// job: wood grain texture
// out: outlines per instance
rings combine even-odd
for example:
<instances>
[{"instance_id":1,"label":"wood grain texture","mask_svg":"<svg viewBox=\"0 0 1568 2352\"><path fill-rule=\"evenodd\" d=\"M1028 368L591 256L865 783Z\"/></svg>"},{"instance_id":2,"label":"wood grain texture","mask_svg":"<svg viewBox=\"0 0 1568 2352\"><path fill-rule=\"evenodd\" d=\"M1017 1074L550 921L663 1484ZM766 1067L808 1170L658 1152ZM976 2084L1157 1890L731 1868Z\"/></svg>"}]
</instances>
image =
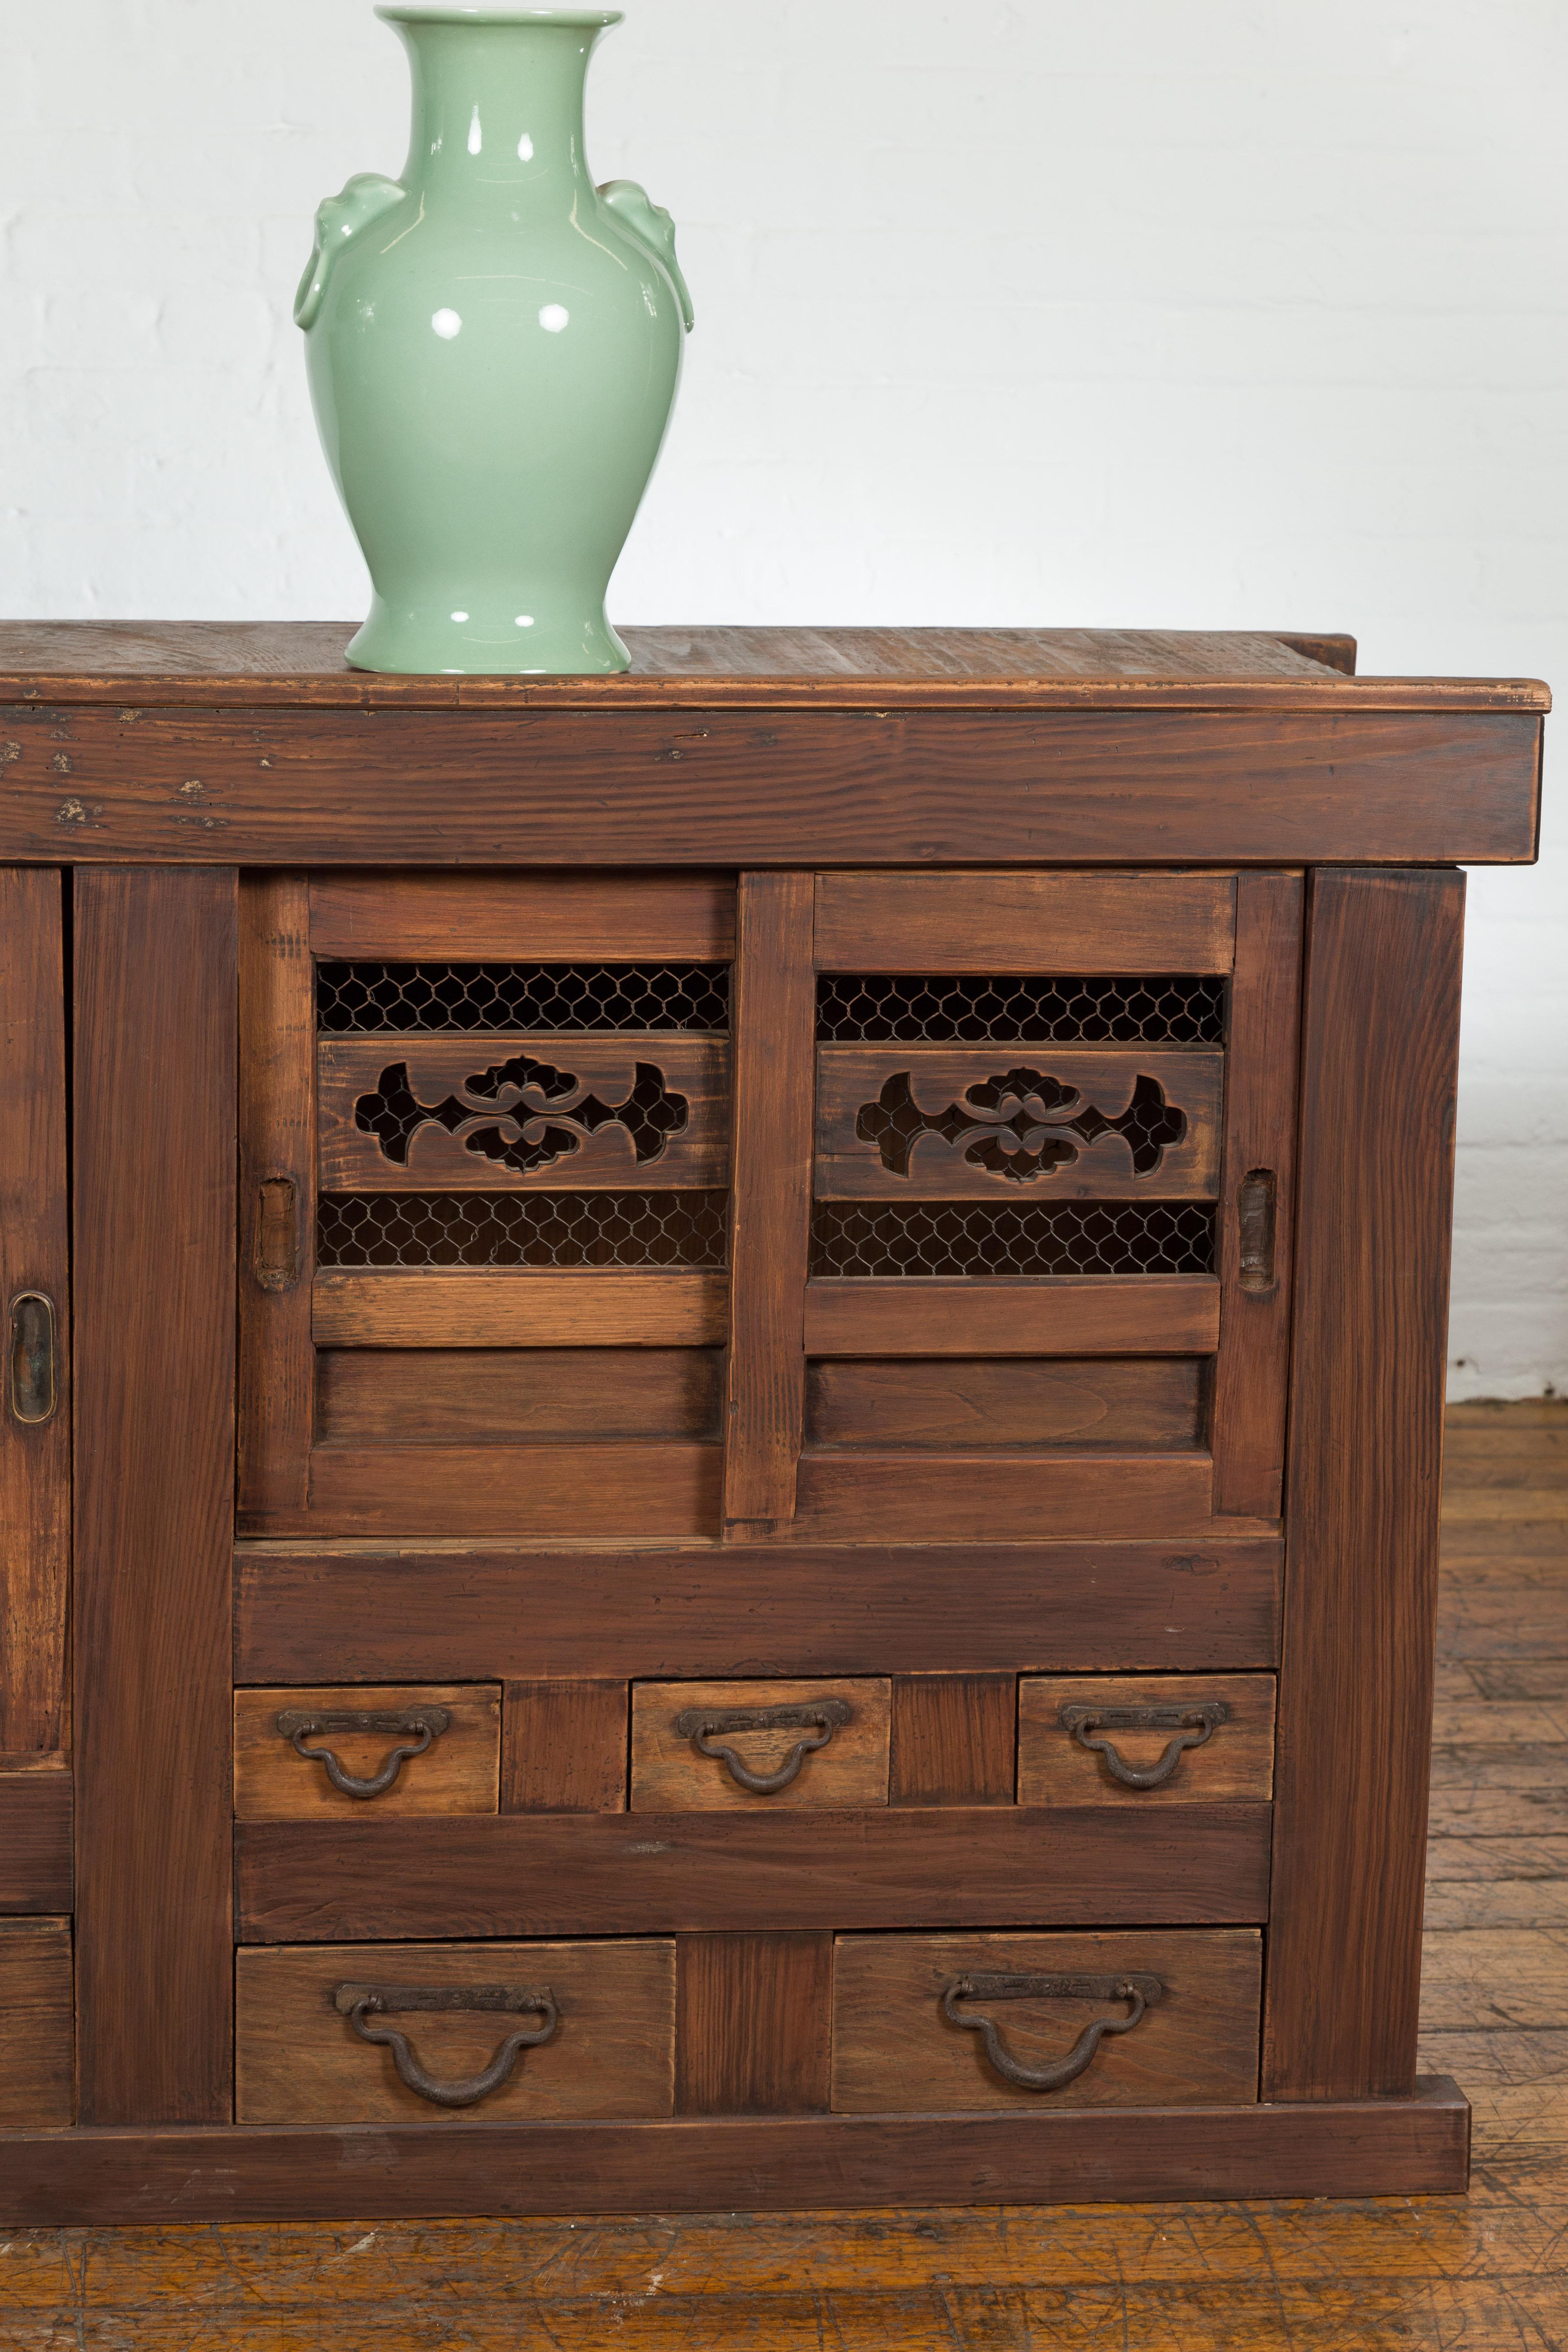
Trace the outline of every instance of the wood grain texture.
<instances>
[{"instance_id":1,"label":"wood grain texture","mask_svg":"<svg viewBox=\"0 0 1568 2352\"><path fill-rule=\"evenodd\" d=\"M370 1806L380 1815L400 1817L497 1811L501 1696L498 1685L450 1685L424 1684L236 1690L234 1696L234 1810L237 1819L352 1819ZM332 1786L322 1765L300 1756L277 1727L279 1711L318 1708L330 1711L399 1711L422 1705L443 1707L451 1720L424 1754L405 1759L391 1787L369 1800L342 1793ZM331 1749L348 1774L374 1777L400 1738L387 1731L331 1730L309 1738L310 1748Z\"/></svg>"},{"instance_id":2,"label":"wood grain texture","mask_svg":"<svg viewBox=\"0 0 1568 2352\"><path fill-rule=\"evenodd\" d=\"M136 859L285 866L763 866L1226 864L1528 862L1536 853L1542 725L1538 707L1376 709L1362 683L1335 680L1301 711L1162 709L712 709L700 727L658 709L226 708L207 717L143 705L135 717L62 704L0 705L0 746L16 746L0 814L0 859L92 864Z\"/></svg>"},{"instance_id":3,"label":"wood grain texture","mask_svg":"<svg viewBox=\"0 0 1568 2352\"><path fill-rule=\"evenodd\" d=\"M1268 1912L1268 1808L1244 1806L1165 1808L1155 1821L1098 1808L1031 1810L1000 1806L764 1811L640 1811L621 1814L457 1816L437 1821L240 1822L236 1829L239 1927L244 1941L375 1940L411 1937L797 1930L962 1926L979 1917L998 1925L1261 1924Z\"/></svg>"},{"instance_id":4,"label":"wood grain texture","mask_svg":"<svg viewBox=\"0 0 1568 2352\"><path fill-rule=\"evenodd\" d=\"M58 871L0 868L0 1336L5 1350L5 1394L0 1404L0 1760L47 1754L68 1745L66 1643L70 1547L70 1306L66 1148L65 974L63 962L61 878ZM28 1292L52 1300L55 1329L54 1405L47 1418L26 1426L11 1409L11 1302Z\"/></svg>"},{"instance_id":5,"label":"wood grain texture","mask_svg":"<svg viewBox=\"0 0 1568 2352\"><path fill-rule=\"evenodd\" d=\"M805 1380L803 1308L809 1248L812 1183L815 992L812 955L814 883L810 874L745 874L740 879L732 1015L735 1046L731 1249L731 1324L725 1408L724 1525L731 1541L786 1525L794 1515L796 1466L802 1438Z\"/></svg>"},{"instance_id":6,"label":"wood grain texture","mask_svg":"<svg viewBox=\"0 0 1568 2352\"><path fill-rule=\"evenodd\" d=\"M1440 870L1390 876L1341 871L1314 877L1309 927L1303 1051L1300 1182L1287 1510L1291 1537L1276 1782L1275 1894L1267 1991L1263 2079L1266 2095L1310 2098L1407 2093L1415 2075L1423 1852L1427 1790L1463 898L1462 875Z\"/></svg>"},{"instance_id":7,"label":"wood grain texture","mask_svg":"<svg viewBox=\"0 0 1568 2352\"><path fill-rule=\"evenodd\" d=\"M1236 882L1233 877L1021 872L935 876L852 871L818 877L815 957L819 970L843 971L1106 973L1122 971L1174 973L1229 971L1234 953Z\"/></svg>"},{"instance_id":8,"label":"wood grain texture","mask_svg":"<svg viewBox=\"0 0 1568 2352\"><path fill-rule=\"evenodd\" d=\"M309 884L301 874L244 876L239 889L239 1277L238 1285L237 1503L242 1528L263 1524L271 1511L301 1509L306 1500L314 1409L316 1359L310 1333L310 1286L315 1253L315 989L309 940Z\"/></svg>"},{"instance_id":9,"label":"wood grain texture","mask_svg":"<svg viewBox=\"0 0 1568 2352\"><path fill-rule=\"evenodd\" d=\"M433 1037L396 1034L322 1037L319 1045L319 1173L322 1191L382 1192L541 1190L709 1189L729 1181L729 1045L720 1038L658 1032L629 1035L499 1033ZM432 1114L389 1142L363 1124L386 1102L411 1097ZM549 1154L531 1168L512 1166L503 1154L527 1160L536 1150ZM502 1076L510 1064L535 1066ZM653 1106L651 1117L639 1107L645 1095Z\"/></svg>"},{"instance_id":10,"label":"wood grain texture","mask_svg":"<svg viewBox=\"0 0 1568 2352\"><path fill-rule=\"evenodd\" d=\"M508 1349L321 1350L318 1360L318 1430L322 1442L362 1445L501 1443L529 1440L701 1439L718 1441L722 1371L716 1349L542 1348Z\"/></svg>"},{"instance_id":11,"label":"wood grain texture","mask_svg":"<svg viewBox=\"0 0 1568 2352\"><path fill-rule=\"evenodd\" d=\"M837 1278L810 1282L805 1292L805 1339L810 1356L985 1356L1205 1355L1217 1347L1220 1319L1220 1285L1210 1276L1172 1276L1149 1277Z\"/></svg>"},{"instance_id":12,"label":"wood grain texture","mask_svg":"<svg viewBox=\"0 0 1568 2352\"><path fill-rule=\"evenodd\" d=\"M721 1451L711 1443L552 1443L522 1444L320 1445L311 1455L310 1511L292 1522L284 1513L272 1516L273 1530L329 1538L505 1538L515 1534L521 1515L537 1536L607 1542L716 1534L720 1506Z\"/></svg>"},{"instance_id":13,"label":"wood grain texture","mask_svg":"<svg viewBox=\"0 0 1568 2352\"><path fill-rule=\"evenodd\" d=\"M558 874L522 870L463 874L328 873L311 877L310 911L310 946L317 958L358 961L571 961L575 960L726 961L733 950L734 896L732 877L701 872Z\"/></svg>"},{"instance_id":14,"label":"wood grain texture","mask_svg":"<svg viewBox=\"0 0 1568 2352\"><path fill-rule=\"evenodd\" d=\"M1100 1804L1137 1810L1196 1802L1268 1801L1272 1796L1276 1685L1270 1675L1226 1675L1205 1678L1143 1675L1122 1677L1023 1676L1018 1685L1018 1802L1031 1806ZM1102 1755L1084 1748L1058 1720L1063 1705L1183 1706L1215 1699L1224 1701L1230 1714L1202 1746L1184 1752L1172 1778L1154 1789L1135 1790L1116 1780ZM1104 1733L1125 1763L1139 1770L1157 1765L1175 1730L1107 1727Z\"/></svg>"},{"instance_id":15,"label":"wood grain texture","mask_svg":"<svg viewBox=\"0 0 1568 2352\"><path fill-rule=\"evenodd\" d=\"M243 2123L415 2123L448 2131L470 2128L479 2121L669 2116L673 2108L675 1948L668 1941L635 1938L606 1944L447 1944L240 1951L237 1963L237 2119ZM509 2080L476 2107L443 2108L410 2091L398 2078L390 2050L364 2043L331 2003L334 1988L342 1982L445 1988L487 1984L550 1989L560 2018L552 2040L523 2052ZM486 2066L511 2021L502 2014L417 2012L401 2022L423 2064L438 2078L463 2079Z\"/></svg>"},{"instance_id":16,"label":"wood grain texture","mask_svg":"<svg viewBox=\"0 0 1568 2352\"><path fill-rule=\"evenodd\" d=\"M889 1799L889 1685L885 1677L851 1680L635 1683L632 1689L631 1801L634 1810L756 1814L799 1808L884 1806ZM767 1794L751 1792L735 1780L722 1759L700 1754L691 1736L676 1729L676 1718L693 1707L724 1711L799 1706L821 1698L838 1698L853 1711L823 1748L805 1755L798 1774L786 1787ZM754 1773L770 1774L783 1769L799 1740L811 1735L797 1725L717 1734Z\"/></svg>"},{"instance_id":17,"label":"wood grain texture","mask_svg":"<svg viewBox=\"0 0 1568 2352\"><path fill-rule=\"evenodd\" d=\"M720 1934L682 1937L677 1943L676 2113L682 2115L762 2115L826 2111L828 2105L833 1939L828 1933L766 1936Z\"/></svg>"},{"instance_id":18,"label":"wood grain texture","mask_svg":"<svg viewBox=\"0 0 1568 2352\"><path fill-rule=\"evenodd\" d=\"M1269 1667L1278 1662L1282 1548L1278 1540L1229 1538L1181 1546L1152 1543L908 1546L793 1547L786 1567L794 1606L783 1616L773 1603L780 1558L773 1548L672 1547L640 1550L245 1545L236 1556L236 1674L240 1680L266 1682L547 1675L620 1677L999 1670L1106 1671Z\"/></svg>"},{"instance_id":19,"label":"wood grain texture","mask_svg":"<svg viewBox=\"0 0 1568 2352\"><path fill-rule=\"evenodd\" d=\"M1079 1445L1193 1449L1202 1437L1205 1366L1197 1359L1083 1360L953 1359L816 1360L807 1366L806 1442L811 1450L910 1448L915 1451Z\"/></svg>"},{"instance_id":20,"label":"wood grain texture","mask_svg":"<svg viewBox=\"0 0 1568 2352\"><path fill-rule=\"evenodd\" d=\"M1263 698L1311 695L1354 676L1355 639L1315 632L1218 632L1063 628L1047 630L668 626L625 629L633 668L615 677L378 676L349 668L344 656L357 622L160 622L16 620L0 625L0 694L124 703L126 677L136 677L142 702L184 701L199 706L268 692L289 702L454 708L468 701L524 709L537 703L636 705L651 699L776 698L831 702L973 699L984 708L999 699L1096 695L1107 699L1173 693ZM1359 679L1363 698L1380 705L1385 698L1550 709L1550 692L1539 680Z\"/></svg>"},{"instance_id":21,"label":"wood grain texture","mask_svg":"<svg viewBox=\"0 0 1568 2352\"><path fill-rule=\"evenodd\" d=\"M504 1811L599 1812L625 1811L627 1801L628 1691L623 1681L511 1681L505 1687L500 1806Z\"/></svg>"},{"instance_id":22,"label":"wood grain texture","mask_svg":"<svg viewBox=\"0 0 1568 2352\"><path fill-rule=\"evenodd\" d=\"M1016 1678L1010 1675L939 1674L900 1677L892 1685L889 1802L898 1806L1013 1804L1016 1786Z\"/></svg>"},{"instance_id":23,"label":"wood grain texture","mask_svg":"<svg viewBox=\"0 0 1568 2352\"><path fill-rule=\"evenodd\" d=\"M1303 880L1300 876L1253 874L1237 877L1237 961L1232 982L1227 1042L1222 1199L1219 1230L1222 1300L1220 1341L1214 1370L1212 1436L1215 1511L1274 1518L1279 1513L1284 1459L1292 1273L1303 903ZM1242 1263L1239 1193L1247 1175L1254 1171L1268 1171L1273 1185L1273 1281L1267 1285Z\"/></svg>"},{"instance_id":24,"label":"wood grain texture","mask_svg":"<svg viewBox=\"0 0 1568 2352\"><path fill-rule=\"evenodd\" d=\"M73 1905L73 1780L68 1769L0 1769L0 1915L68 1912Z\"/></svg>"},{"instance_id":25,"label":"wood grain texture","mask_svg":"<svg viewBox=\"0 0 1568 2352\"><path fill-rule=\"evenodd\" d=\"M76 1616L77 1952L79 2114L89 2124L226 2120L231 2074L231 1895L228 1802L230 1584L234 1517L237 910L235 872L124 868L78 875L75 896Z\"/></svg>"},{"instance_id":26,"label":"wood grain texture","mask_svg":"<svg viewBox=\"0 0 1568 2352\"><path fill-rule=\"evenodd\" d=\"M1130 2106L1244 2102L1257 2096L1262 1938L1255 1929L1194 1934L839 1937L834 1959L832 2105L836 2112L931 2111L1056 2106ZM943 1990L954 1978L974 1972L1154 1974L1165 1990L1131 2032L1103 2039L1086 2072L1058 2091L1046 2094L1014 2085L989 2065L979 2033L952 2025L942 2011ZM1067 2053L1086 2026L1098 2018L1127 2016L1125 2005L1091 1997L972 2004L975 2011L994 2018L1005 2051L1026 2065L1042 2066Z\"/></svg>"},{"instance_id":27,"label":"wood grain texture","mask_svg":"<svg viewBox=\"0 0 1568 2352\"><path fill-rule=\"evenodd\" d=\"M74 2117L71 1928L68 1917L0 1920L0 2129L57 2129L68 2126Z\"/></svg>"},{"instance_id":28,"label":"wood grain texture","mask_svg":"<svg viewBox=\"0 0 1568 2352\"><path fill-rule=\"evenodd\" d=\"M827 1199L994 1199L1011 1206L1041 1199L1213 1199L1218 1188L1226 1055L1199 1050L1056 1048L1027 1045L825 1045L818 1049L816 1192ZM1147 1165L1135 1159L1132 1142L1121 1131L1077 1133L1068 1119L1095 1112L1112 1126L1131 1112L1139 1144L1150 1121L1139 1118L1146 1100L1152 1119L1175 1129ZM1044 1153L1047 1163L1027 1176L1012 1172Z\"/></svg>"},{"instance_id":29,"label":"wood grain texture","mask_svg":"<svg viewBox=\"0 0 1568 2352\"><path fill-rule=\"evenodd\" d=\"M450 1273L321 1274L312 1287L312 1331L318 1348L700 1347L723 1343L728 1329L728 1284L724 1274L629 1271L552 1273L464 1270Z\"/></svg>"},{"instance_id":30,"label":"wood grain texture","mask_svg":"<svg viewBox=\"0 0 1568 2352\"><path fill-rule=\"evenodd\" d=\"M362 2130L290 2128L9 2136L0 2139L0 2199L15 2226L222 2220L228 2247L237 2198L258 2221L325 2215L342 2204L348 2177L358 2223L410 2216L731 2211L738 2180L751 2206L788 2211L848 2201L871 2207L1067 2202L1101 2197L1111 2179L1128 2200L1455 2195L1467 2185L1469 2108L1449 2078L1435 2077L1411 2100L1148 2110L1064 2109L933 2118L862 2117L689 2118L597 2127L472 2124L451 2133L401 2122Z\"/></svg>"},{"instance_id":31,"label":"wood grain texture","mask_svg":"<svg viewBox=\"0 0 1568 2352\"><path fill-rule=\"evenodd\" d=\"M1212 1465L1207 1454L1150 1453L930 1454L918 1456L898 1448L885 1453L804 1454L800 1465L794 1538L804 1542L963 1542L984 1527L994 1542L1026 1541L1046 1535L1088 1540L1200 1538L1210 1530Z\"/></svg>"}]
</instances>

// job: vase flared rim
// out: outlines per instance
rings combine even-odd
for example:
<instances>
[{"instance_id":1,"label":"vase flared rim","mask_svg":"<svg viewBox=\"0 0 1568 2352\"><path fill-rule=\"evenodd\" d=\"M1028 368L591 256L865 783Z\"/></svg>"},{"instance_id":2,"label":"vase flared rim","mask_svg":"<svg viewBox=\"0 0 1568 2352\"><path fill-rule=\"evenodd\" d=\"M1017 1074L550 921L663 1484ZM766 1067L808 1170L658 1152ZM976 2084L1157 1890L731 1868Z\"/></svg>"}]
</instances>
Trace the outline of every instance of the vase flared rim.
<instances>
[{"instance_id":1,"label":"vase flared rim","mask_svg":"<svg viewBox=\"0 0 1568 2352\"><path fill-rule=\"evenodd\" d=\"M426 0L387 0L374 11L381 19L396 24L432 25L453 24L481 26L541 26L582 30L604 30L624 22L623 12L616 10L586 10L497 5L426 5Z\"/></svg>"}]
</instances>

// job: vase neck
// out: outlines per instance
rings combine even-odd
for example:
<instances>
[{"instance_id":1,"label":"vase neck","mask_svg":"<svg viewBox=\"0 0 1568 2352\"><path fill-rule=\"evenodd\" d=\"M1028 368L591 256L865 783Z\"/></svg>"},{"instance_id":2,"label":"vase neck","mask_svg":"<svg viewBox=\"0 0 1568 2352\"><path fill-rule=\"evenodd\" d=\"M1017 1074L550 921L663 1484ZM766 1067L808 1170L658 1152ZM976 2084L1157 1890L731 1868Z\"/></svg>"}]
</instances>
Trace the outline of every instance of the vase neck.
<instances>
[{"instance_id":1,"label":"vase neck","mask_svg":"<svg viewBox=\"0 0 1568 2352\"><path fill-rule=\"evenodd\" d=\"M426 21L397 25L411 54L414 117L405 184L492 206L500 191L528 200L591 184L584 148L584 94L586 68L597 29L561 25L440 25Z\"/></svg>"}]
</instances>

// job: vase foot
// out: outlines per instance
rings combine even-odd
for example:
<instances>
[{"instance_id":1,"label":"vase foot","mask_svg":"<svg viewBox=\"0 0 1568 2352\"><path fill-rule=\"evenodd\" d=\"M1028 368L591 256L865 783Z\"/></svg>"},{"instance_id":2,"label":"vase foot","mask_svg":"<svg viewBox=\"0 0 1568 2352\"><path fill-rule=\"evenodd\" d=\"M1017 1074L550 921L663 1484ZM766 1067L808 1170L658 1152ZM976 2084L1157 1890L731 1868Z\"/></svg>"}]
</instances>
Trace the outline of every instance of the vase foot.
<instances>
[{"instance_id":1,"label":"vase foot","mask_svg":"<svg viewBox=\"0 0 1568 2352\"><path fill-rule=\"evenodd\" d=\"M366 620L345 651L350 667L382 674L587 676L616 674L630 667L630 655L602 610L552 615L544 613L516 614L510 598L505 614L485 613L455 598L440 608L392 606L377 597Z\"/></svg>"}]
</instances>

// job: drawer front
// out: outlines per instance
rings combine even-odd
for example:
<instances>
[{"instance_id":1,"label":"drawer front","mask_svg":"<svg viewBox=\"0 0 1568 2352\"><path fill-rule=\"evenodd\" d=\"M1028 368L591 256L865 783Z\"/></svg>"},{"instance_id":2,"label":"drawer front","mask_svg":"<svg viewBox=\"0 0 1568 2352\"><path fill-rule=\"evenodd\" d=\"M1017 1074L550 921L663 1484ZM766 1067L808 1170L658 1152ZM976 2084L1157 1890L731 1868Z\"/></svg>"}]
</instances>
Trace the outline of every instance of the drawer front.
<instances>
[{"instance_id":1,"label":"drawer front","mask_svg":"<svg viewBox=\"0 0 1568 2352\"><path fill-rule=\"evenodd\" d=\"M16 1918L0 1921L0 2129L52 2129L68 2127L73 2120L73 1969L70 1923L60 1918Z\"/></svg>"},{"instance_id":2,"label":"drawer front","mask_svg":"<svg viewBox=\"0 0 1568 2352\"><path fill-rule=\"evenodd\" d=\"M921 2112L1052 2105L1143 2106L1254 2101L1258 2095L1262 1937L1254 1929L1173 1932L850 1936L837 1939L834 1963L832 2107L841 2112ZM1008 2068L1045 2080L1019 2082Z\"/></svg>"},{"instance_id":3,"label":"drawer front","mask_svg":"<svg viewBox=\"0 0 1568 2352\"><path fill-rule=\"evenodd\" d=\"M671 1811L795 1806L841 1807L885 1806L889 1799L890 1682L882 1678L795 1682L654 1683L633 1685L630 1785L633 1809Z\"/></svg>"},{"instance_id":4,"label":"drawer front","mask_svg":"<svg viewBox=\"0 0 1568 2352\"><path fill-rule=\"evenodd\" d=\"M1272 1796L1276 1685L1271 1675L1205 1676L1023 1676L1018 1686L1018 1800L1025 1805L1125 1805L1270 1801Z\"/></svg>"},{"instance_id":5,"label":"drawer front","mask_svg":"<svg viewBox=\"0 0 1568 2352\"><path fill-rule=\"evenodd\" d=\"M338 1687L243 1689L235 1693L234 1738L235 1811L237 1818L258 1820L371 1814L492 1813L497 1811L500 1730L500 1685L353 1685Z\"/></svg>"},{"instance_id":6,"label":"drawer front","mask_svg":"<svg viewBox=\"0 0 1568 2352\"><path fill-rule=\"evenodd\" d=\"M237 1966L237 2121L251 2124L327 2124L668 2116L673 2112L676 1950L672 1939L631 1939L613 1942L359 1945L240 1950ZM503 2081L467 2105L446 2105L408 2084L405 2074L445 2092L473 2087L517 2032L549 2036L520 2047ZM401 2035L405 2049L364 2040L362 2029ZM411 1990L453 2003L430 2008L397 2000ZM460 2005L478 1991L489 2005ZM368 1992L374 2005L353 2006Z\"/></svg>"}]
</instances>

